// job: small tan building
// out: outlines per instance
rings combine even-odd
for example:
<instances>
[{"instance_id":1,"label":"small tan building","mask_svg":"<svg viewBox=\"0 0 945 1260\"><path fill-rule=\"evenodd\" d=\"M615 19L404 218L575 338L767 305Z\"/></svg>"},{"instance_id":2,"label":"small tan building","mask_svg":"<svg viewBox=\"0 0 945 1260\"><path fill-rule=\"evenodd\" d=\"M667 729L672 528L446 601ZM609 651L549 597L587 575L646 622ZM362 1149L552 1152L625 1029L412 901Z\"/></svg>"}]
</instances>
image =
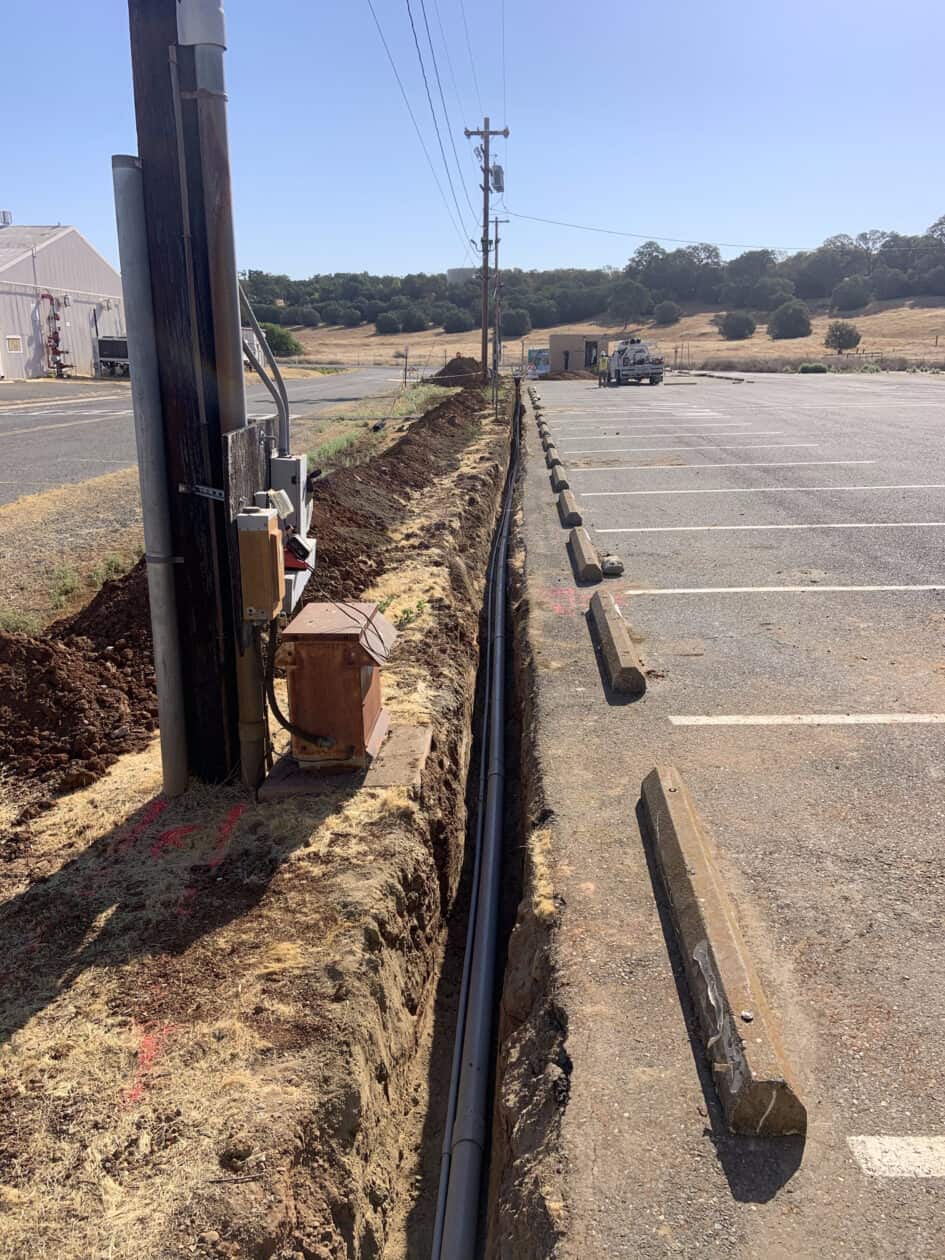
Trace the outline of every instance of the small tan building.
<instances>
[{"instance_id":1,"label":"small tan building","mask_svg":"<svg viewBox=\"0 0 945 1260\"><path fill-rule=\"evenodd\" d=\"M602 336L573 333L549 334L550 373L554 374L559 372L589 370L596 371L598 355L609 351L609 340Z\"/></svg>"}]
</instances>

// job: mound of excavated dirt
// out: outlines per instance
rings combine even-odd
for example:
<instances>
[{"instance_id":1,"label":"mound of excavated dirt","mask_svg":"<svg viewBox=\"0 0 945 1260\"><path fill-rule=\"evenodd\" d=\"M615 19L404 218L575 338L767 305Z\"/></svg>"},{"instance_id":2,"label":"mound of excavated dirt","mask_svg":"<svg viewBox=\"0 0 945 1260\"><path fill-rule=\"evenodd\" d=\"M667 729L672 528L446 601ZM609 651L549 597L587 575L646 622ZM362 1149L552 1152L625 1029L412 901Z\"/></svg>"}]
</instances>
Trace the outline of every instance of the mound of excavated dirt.
<instances>
[{"instance_id":1,"label":"mound of excavated dirt","mask_svg":"<svg viewBox=\"0 0 945 1260\"><path fill-rule=\"evenodd\" d=\"M50 804L49 794L81 787L95 781L120 754L142 747L157 724L145 570L142 562L125 577L107 582L88 606L74 616L53 625L39 638L0 634L0 766L32 789L20 817L25 820Z\"/></svg>"},{"instance_id":2,"label":"mound of excavated dirt","mask_svg":"<svg viewBox=\"0 0 945 1260\"><path fill-rule=\"evenodd\" d=\"M157 724L146 572L143 560L124 577L106 582L90 603L74 615L56 623L38 638L0 634L0 766L33 790L24 793L23 821L50 805L52 795L93 783L119 755L142 747ZM305 600L356 597L385 571L390 528L405 519L411 494L452 469L478 427L479 392L466 389L429 410L386 452L365 464L338 470L316 486L312 528L318 540L316 571L306 589ZM454 359L453 364L478 366L474 360Z\"/></svg>"},{"instance_id":3,"label":"mound of excavated dirt","mask_svg":"<svg viewBox=\"0 0 945 1260\"><path fill-rule=\"evenodd\" d=\"M434 375L432 379L442 385L472 385L480 382L482 371L481 362L470 357L456 356Z\"/></svg>"},{"instance_id":4,"label":"mound of excavated dirt","mask_svg":"<svg viewBox=\"0 0 945 1260\"><path fill-rule=\"evenodd\" d=\"M353 598L371 584L385 569L384 551L389 543L388 530L406 518L410 495L451 469L477 429L481 397L476 390L468 390L444 400L411 425L405 435L381 455L364 464L337 470L315 487L311 530L317 537L316 570L306 589L305 599ZM478 369L475 361L454 359L453 363L470 363Z\"/></svg>"},{"instance_id":5,"label":"mound of excavated dirt","mask_svg":"<svg viewBox=\"0 0 945 1260\"><path fill-rule=\"evenodd\" d=\"M396 445L360 468L341 470L319 486L319 576L311 582L391 602L391 617L410 607L383 685L393 724L429 726L433 743L418 787L358 790L340 776L299 801L256 802L238 785L193 790L171 802L161 798L157 757L124 758L101 782L23 828L22 846L0 849L0 1039L6 1043L0 1109L0 1204L0 1256L133 1260L183 1256L326 1260L428 1256L445 1082L434 1065L449 1071L450 1002L459 985L461 914L446 928L464 868L467 782L483 579L508 450L508 423L459 394L415 423ZM51 656L109 631L101 605L80 615L83 637L38 644ZM383 572L376 581L360 566L360 547ZM102 677L88 676L88 695L96 695ZM447 946L451 971L440 972Z\"/></svg>"},{"instance_id":6,"label":"mound of excavated dirt","mask_svg":"<svg viewBox=\"0 0 945 1260\"><path fill-rule=\"evenodd\" d=\"M548 374L544 379L558 381L591 380L597 377L596 373L586 369L562 371Z\"/></svg>"},{"instance_id":7,"label":"mound of excavated dirt","mask_svg":"<svg viewBox=\"0 0 945 1260\"><path fill-rule=\"evenodd\" d=\"M47 635L72 643L80 639L88 640L98 651L130 649L150 661L151 635L146 567L143 558L123 577L105 582L90 602L73 615L57 622L49 628Z\"/></svg>"}]
</instances>

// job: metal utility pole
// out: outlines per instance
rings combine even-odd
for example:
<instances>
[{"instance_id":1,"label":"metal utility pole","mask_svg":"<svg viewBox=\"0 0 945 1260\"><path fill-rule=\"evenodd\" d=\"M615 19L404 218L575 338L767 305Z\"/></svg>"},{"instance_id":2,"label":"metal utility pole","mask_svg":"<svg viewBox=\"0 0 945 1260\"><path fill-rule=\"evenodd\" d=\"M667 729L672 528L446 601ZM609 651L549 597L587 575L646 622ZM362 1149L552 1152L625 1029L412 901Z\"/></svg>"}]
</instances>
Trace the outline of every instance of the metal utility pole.
<instances>
[{"instance_id":1,"label":"metal utility pole","mask_svg":"<svg viewBox=\"0 0 945 1260\"><path fill-rule=\"evenodd\" d=\"M221 0L128 0L135 104L166 459L189 770L202 779L222 782L240 766L244 782L257 783L262 775L265 734L262 681L249 628L242 624L235 515L262 485L258 431L246 421L239 306L234 246L223 73L225 38Z\"/></svg>"},{"instance_id":2,"label":"metal utility pole","mask_svg":"<svg viewBox=\"0 0 945 1260\"><path fill-rule=\"evenodd\" d=\"M467 138L475 136L483 139L482 150L482 171L483 211L481 249L482 253L481 302L481 355L483 378L483 384L487 383L489 378L488 356L489 318L488 312L489 296L489 260L490 242L489 231L490 209L490 195L492 187L492 168L490 162L490 140L492 136L508 137L509 129L496 130L490 129L490 119L486 115L482 129L465 129L464 133Z\"/></svg>"},{"instance_id":3,"label":"metal utility pole","mask_svg":"<svg viewBox=\"0 0 945 1260\"><path fill-rule=\"evenodd\" d=\"M122 285L125 308L148 585L164 790L166 797L180 796L188 784L187 744L175 586L173 542L146 227L140 160L132 156L117 156L112 159Z\"/></svg>"}]
</instances>

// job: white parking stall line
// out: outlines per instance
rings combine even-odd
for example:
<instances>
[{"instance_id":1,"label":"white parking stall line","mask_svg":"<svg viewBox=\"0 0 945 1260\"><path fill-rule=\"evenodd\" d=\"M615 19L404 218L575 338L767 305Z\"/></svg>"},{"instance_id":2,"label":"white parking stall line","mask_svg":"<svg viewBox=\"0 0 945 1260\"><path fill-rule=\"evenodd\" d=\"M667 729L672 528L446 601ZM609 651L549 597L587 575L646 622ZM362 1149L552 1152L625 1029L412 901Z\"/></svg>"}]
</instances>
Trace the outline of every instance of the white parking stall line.
<instances>
[{"instance_id":1,"label":"white parking stall line","mask_svg":"<svg viewBox=\"0 0 945 1260\"><path fill-rule=\"evenodd\" d=\"M857 492L928 489L945 489L945 483L909 483L907 484L888 484L845 486L782 486L715 488L684 488L645 490L582 492L583 497L617 497L640 496L765 493L823 492Z\"/></svg>"},{"instance_id":2,"label":"white parking stall line","mask_svg":"<svg viewBox=\"0 0 945 1260\"><path fill-rule=\"evenodd\" d=\"M587 434L562 435L562 441L609 441L617 437L629 440L647 438L703 438L709 440L721 439L729 437L781 436L787 431L763 431L751 432L743 430L736 432L706 432L702 430L681 429L667 432L654 431L602 434L598 436Z\"/></svg>"},{"instance_id":3,"label":"white parking stall line","mask_svg":"<svg viewBox=\"0 0 945 1260\"><path fill-rule=\"evenodd\" d=\"M904 1136L876 1135L872 1136L852 1136L847 1139L851 1151L864 1174L868 1177L926 1179L945 1177L945 1136Z\"/></svg>"},{"instance_id":4,"label":"white parking stall line","mask_svg":"<svg viewBox=\"0 0 945 1260\"><path fill-rule=\"evenodd\" d=\"M5 414L22 412L25 414L40 413L54 407L83 405L89 402L105 400L127 399L127 394L112 393L108 394L84 395L65 399L49 400L40 400L33 403L29 401L21 401L5 403L0 403L0 414Z\"/></svg>"},{"instance_id":5,"label":"white parking stall line","mask_svg":"<svg viewBox=\"0 0 945 1260\"><path fill-rule=\"evenodd\" d=\"M727 429L750 428L752 422L699 422L689 423L683 420L680 420L665 424L658 424L650 423L646 429L671 430L679 426L687 429L712 430ZM569 431L579 434L586 434L592 428L605 429L623 428L628 433L637 432L634 428L621 421L617 421L610 423L603 421L596 421L583 426L572 424L563 425L559 428L561 433Z\"/></svg>"},{"instance_id":6,"label":"white parking stall line","mask_svg":"<svg viewBox=\"0 0 945 1260\"><path fill-rule=\"evenodd\" d=\"M595 531L602 534L619 533L691 532L769 530L866 529L925 528L934 528L945 527L945 521L911 521L909 522L863 522L849 523L827 522L804 524L715 525L683 526L665 526L601 528Z\"/></svg>"},{"instance_id":7,"label":"white parking stall line","mask_svg":"<svg viewBox=\"0 0 945 1260\"><path fill-rule=\"evenodd\" d=\"M709 450L713 447L673 446L650 446L648 447L633 447L586 449L574 448L565 453L572 454L587 454L632 453L654 451L681 450L696 454L700 450ZM818 442L768 443L763 444L751 443L736 443L723 442L715 444L721 449L767 449L812 448L822 444ZM760 436L760 433L750 436Z\"/></svg>"},{"instance_id":8,"label":"white parking stall line","mask_svg":"<svg viewBox=\"0 0 945 1260\"><path fill-rule=\"evenodd\" d=\"M807 714L727 715L670 715L668 719L673 726L792 726L945 724L945 713L835 713Z\"/></svg>"},{"instance_id":9,"label":"white parking stall line","mask_svg":"<svg viewBox=\"0 0 945 1260\"><path fill-rule=\"evenodd\" d=\"M623 593L629 597L672 595L732 594L755 593L834 593L932 591L945 591L945 584L869 585L826 585L808 584L803 585L670 588L646 588L628 589Z\"/></svg>"},{"instance_id":10,"label":"white parking stall line","mask_svg":"<svg viewBox=\"0 0 945 1260\"><path fill-rule=\"evenodd\" d=\"M0 438L33 433L44 431L106 422L111 419L132 415L131 409L127 410L107 412L93 419L75 420L53 424L38 425L19 429L0 432Z\"/></svg>"},{"instance_id":11,"label":"white parking stall line","mask_svg":"<svg viewBox=\"0 0 945 1260\"><path fill-rule=\"evenodd\" d=\"M805 467L871 465L876 464L876 460L829 460L825 461L780 461L776 462L760 461L686 464L682 463L672 463L637 465L619 465L584 467L578 467L573 470L581 473L600 472L613 472L634 470L639 471L696 471L704 469L755 467L761 468L774 467Z\"/></svg>"}]
</instances>

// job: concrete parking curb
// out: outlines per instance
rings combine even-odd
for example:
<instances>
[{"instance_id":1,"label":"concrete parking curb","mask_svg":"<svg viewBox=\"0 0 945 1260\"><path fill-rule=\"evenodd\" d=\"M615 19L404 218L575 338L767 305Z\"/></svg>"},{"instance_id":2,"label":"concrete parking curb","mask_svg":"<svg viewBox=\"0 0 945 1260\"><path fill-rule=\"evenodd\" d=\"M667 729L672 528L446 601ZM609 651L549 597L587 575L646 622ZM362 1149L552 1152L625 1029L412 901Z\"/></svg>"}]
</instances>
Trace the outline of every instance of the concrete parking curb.
<instances>
[{"instance_id":1,"label":"concrete parking curb","mask_svg":"<svg viewBox=\"0 0 945 1260\"><path fill-rule=\"evenodd\" d=\"M703 827L684 782L675 767L665 766L654 769L642 782L642 801L652 844L664 884L706 1055L712 1064L713 1078L728 1123L733 1132L755 1136L781 1136L806 1133L807 1112L795 1091L776 1036L768 1004L739 929L733 904L724 886L714 848Z\"/></svg>"},{"instance_id":2,"label":"concrete parking curb","mask_svg":"<svg viewBox=\"0 0 945 1260\"><path fill-rule=\"evenodd\" d=\"M643 694L646 689L646 678L630 635L628 627L609 592L595 592L590 602L589 612L603 656L608 682L613 691L625 694Z\"/></svg>"},{"instance_id":3,"label":"concrete parking curb","mask_svg":"<svg viewBox=\"0 0 945 1260\"><path fill-rule=\"evenodd\" d=\"M553 467L551 471L551 483L552 489L556 494L562 491L570 488L569 481L566 471L563 465L558 464Z\"/></svg>"},{"instance_id":4,"label":"concrete parking curb","mask_svg":"<svg viewBox=\"0 0 945 1260\"><path fill-rule=\"evenodd\" d=\"M546 464L549 469L556 465L561 465L562 463L556 447L553 442L549 442L546 448Z\"/></svg>"},{"instance_id":5,"label":"concrete parking curb","mask_svg":"<svg viewBox=\"0 0 945 1260\"><path fill-rule=\"evenodd\" d=\"M595 550L586 529L581 527L571 529L568 541L568 546L575 575L578 581L595 582L602 580L602 570Z\"/></svg>"},{"instance_id":6,"label":"concrete parking curb","mask_svg":"<svg viewBox=\"0 0 945 1260\"><path fill-rule=\"evenodd\" d=\"M563 526L568 527L579 526L583 524L583 519L573 493L570 489L564 489L558 494L557 503L560 518Z\"/></svg>"}]
</instances>

